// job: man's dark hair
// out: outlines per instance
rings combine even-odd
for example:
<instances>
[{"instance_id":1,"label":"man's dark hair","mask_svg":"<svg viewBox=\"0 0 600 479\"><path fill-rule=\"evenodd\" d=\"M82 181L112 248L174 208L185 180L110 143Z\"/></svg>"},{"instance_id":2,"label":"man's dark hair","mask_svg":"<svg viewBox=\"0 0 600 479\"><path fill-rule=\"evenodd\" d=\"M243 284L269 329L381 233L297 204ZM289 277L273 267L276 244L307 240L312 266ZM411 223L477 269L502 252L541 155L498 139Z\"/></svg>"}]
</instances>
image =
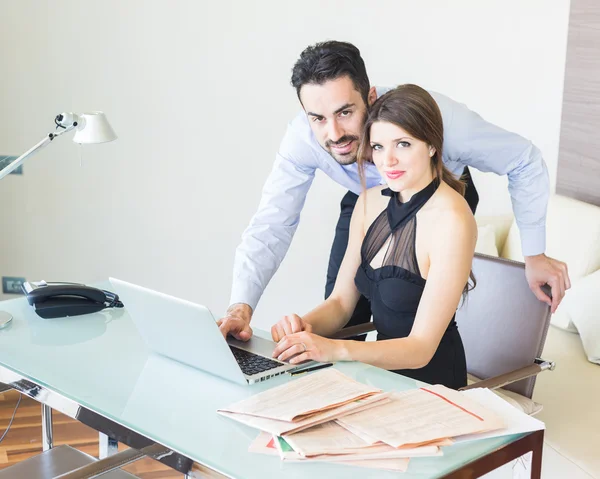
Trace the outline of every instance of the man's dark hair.
<instances>
[{"instance_id":1,"label":"man's dark hair","mask_svg":"<svg viewBox=\"0 0 600 479\"><path fill-rule=\"evenodd\" d=\"M301 87L306 84L314 84L321 85L330 80L334 80L347 75L352 81L356 89L361 95L366 105L370 86L365 65L358 48L348 42L332 41L326 41L307 47L301 54L293 68L292 73L291 83L296 90L299 100Z\"/></svg>"}]
</instances>

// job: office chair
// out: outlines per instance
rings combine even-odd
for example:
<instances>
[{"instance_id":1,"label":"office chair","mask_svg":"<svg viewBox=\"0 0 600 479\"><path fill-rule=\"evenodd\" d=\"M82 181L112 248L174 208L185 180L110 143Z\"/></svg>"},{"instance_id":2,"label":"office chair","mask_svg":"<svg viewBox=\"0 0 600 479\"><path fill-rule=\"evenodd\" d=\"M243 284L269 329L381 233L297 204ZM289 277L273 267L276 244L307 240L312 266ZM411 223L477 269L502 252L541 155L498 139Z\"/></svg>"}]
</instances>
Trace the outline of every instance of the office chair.
<instances>
[{"instance_id":1,"label":"office chair","mask_svg":"<svg viewBox=\"0 0 600 479\"><path fill-rule=\"evenodd\" d=\"M479 380L462 389L481 387L493 389L503 388L531 399L537 374L542 371L554 369L554 362L540 359L550 322L550 307L536 298L527 284L523 263L501 258L479 254L475 254L472 268L478 285L469 292L465 300L460 304L456 314L456 320L465 348L468 373ZM373 323L345 328L334 335L336 340L368 333L375 330Z\"/></svg>"}]
</instances>

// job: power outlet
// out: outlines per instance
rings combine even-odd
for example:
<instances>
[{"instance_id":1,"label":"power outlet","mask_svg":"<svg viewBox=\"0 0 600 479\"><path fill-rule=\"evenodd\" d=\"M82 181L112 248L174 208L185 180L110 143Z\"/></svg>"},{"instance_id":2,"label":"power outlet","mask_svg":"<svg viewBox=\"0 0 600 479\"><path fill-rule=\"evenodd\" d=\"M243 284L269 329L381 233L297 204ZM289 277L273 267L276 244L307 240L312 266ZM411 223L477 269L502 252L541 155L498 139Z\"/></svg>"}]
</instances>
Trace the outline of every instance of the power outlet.
<instances>
[{"instance_id":1,"label":"power outlet","mask_svg":"<svg viewBox=\"0 0 600 479\"><path fill-rule=\"evenodd\" d=\"M21 288L22 284L27 280L21 277L2 277L2 288L4 294L24 294Z\"/></svg>"},{"instance_id":2,"label":"power outlet","mask_svg":"<svg viewBox=\"0 0 600 479\"><path fill-rule=\"evenodd\" d=\"M0 171L9 164L13 161L18 158L17 156L1 155L0 156ZM22 175L23 173L23 165L21 165L14 170L9 174L17 174Z\"/></svg>"}]
</instances>

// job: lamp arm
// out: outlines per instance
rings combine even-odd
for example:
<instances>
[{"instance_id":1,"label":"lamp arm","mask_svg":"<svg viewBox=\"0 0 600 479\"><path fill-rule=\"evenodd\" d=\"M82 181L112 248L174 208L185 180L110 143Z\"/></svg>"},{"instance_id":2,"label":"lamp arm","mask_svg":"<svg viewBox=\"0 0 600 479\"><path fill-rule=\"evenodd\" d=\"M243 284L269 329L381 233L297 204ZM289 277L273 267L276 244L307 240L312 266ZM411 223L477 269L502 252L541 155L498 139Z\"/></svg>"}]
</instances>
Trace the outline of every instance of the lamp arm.
<instances>
[{"instance_id":1,"label":"lamp arm","mask_svg":"<svg viewBox=\"0 0 600 479\"><path fill-rule=\"evenodd\" d=\"M55 133L50 133L45 137L38 143L30 149L7 165L7 166L0 171L0 179L4 178L7 175L23 163L27 158L46 146L55 138L71 130L76 127L76 124L67 127Z\"/></svg>"}]
</instances>

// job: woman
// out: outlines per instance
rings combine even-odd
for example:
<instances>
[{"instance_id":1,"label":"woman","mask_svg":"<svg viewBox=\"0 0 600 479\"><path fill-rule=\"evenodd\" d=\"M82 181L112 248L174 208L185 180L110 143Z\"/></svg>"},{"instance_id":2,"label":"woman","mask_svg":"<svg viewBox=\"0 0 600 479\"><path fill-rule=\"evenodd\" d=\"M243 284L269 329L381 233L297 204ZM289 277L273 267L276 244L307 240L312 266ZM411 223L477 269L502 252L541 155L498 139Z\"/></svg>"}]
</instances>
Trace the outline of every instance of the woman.
<instances>
[{"instance_id":1,"label":"woman","mask_svg":"<svg viewBox=\"0 0 600 479\"><path fill-rule=\"evenodd\" d=\"M363 191L356 205L351 222L348 247L333 292L327 300L303 317L295 315L286 316L271 328L273 339L279 343L274 352L276 358L296 363L310 359L320 361L360 361L430 383L441 384L457 389L466 385L466 365L464 349L454 318L462 294L466 293L477 233L476 223L469 207L463 197L464 185L445 169L442 160L443 124L439 108L429 93L415 85L402 85L379 98L372 107L366 122L358 158L361 175L366 162L373 162L388 185ZM377 342L334 340L326 338L344 327L351 315L361 293L371 302L374 324L378 333Z\"/></svg>"}]
</instances>

